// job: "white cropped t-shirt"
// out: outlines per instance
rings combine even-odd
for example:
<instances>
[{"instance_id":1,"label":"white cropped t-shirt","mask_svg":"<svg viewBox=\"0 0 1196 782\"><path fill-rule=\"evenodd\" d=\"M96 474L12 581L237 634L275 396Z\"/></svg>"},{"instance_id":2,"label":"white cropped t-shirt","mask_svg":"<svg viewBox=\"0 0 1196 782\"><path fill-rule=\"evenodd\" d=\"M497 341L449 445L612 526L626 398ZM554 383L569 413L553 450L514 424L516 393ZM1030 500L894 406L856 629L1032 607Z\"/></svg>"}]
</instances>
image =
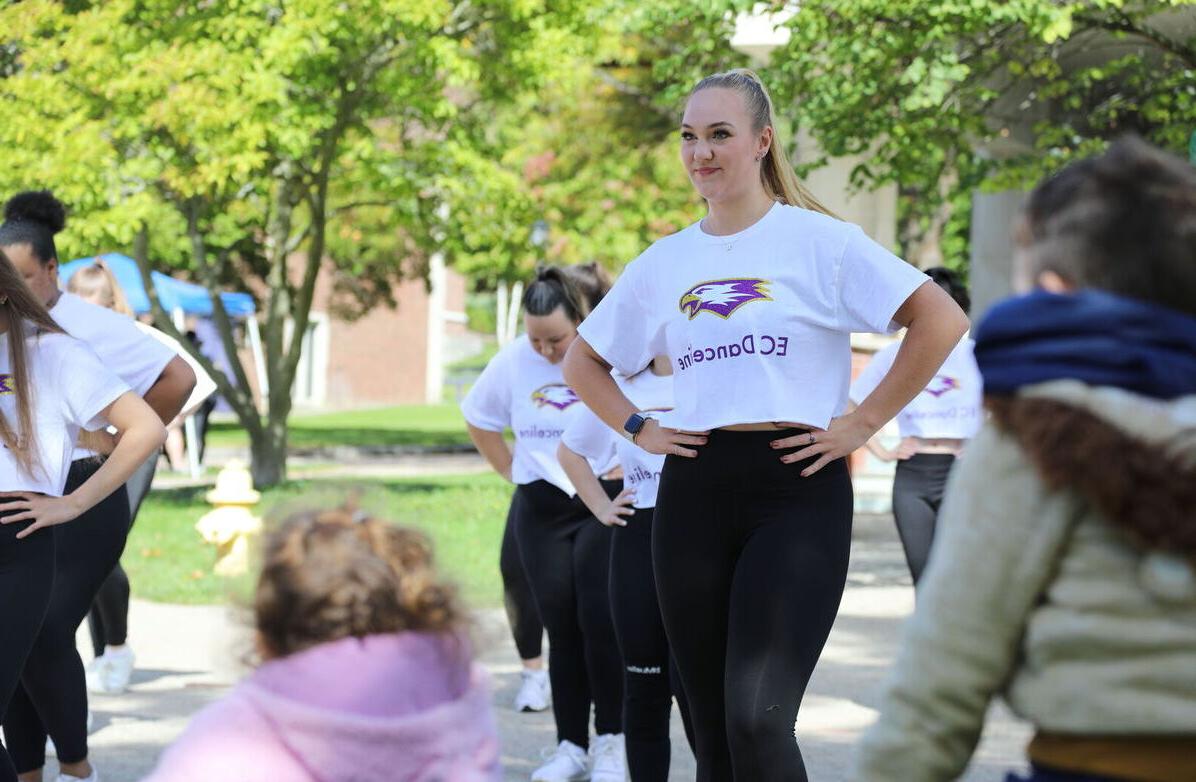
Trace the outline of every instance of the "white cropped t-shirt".
<instances>
[{"instance_id":1,"label":"white cropped t-shirt","mask_svg":"<svg viewBox=\"0 0 1196 782\"><path fill-rule=\"evenodd\" d=\"M969 439L975 435L982 422L982 379L974 358L974 341L966 337L954 348L927 387L912 400L897 416L899 432L902 437ZM895 342L879 350L853 383L850 390L850 399L858 405L877 387L893 365L900 343Z\"/></svg>"},{"instance_id":2,"label":"white cropped t-shirt","mask_svg":"<svg viewBox=\"0 0 1196 782\"><path fill-rule=\"evenodd\" d=\"M562 441L571 450L585 457L592 463L597 463L614 457L623 469L625 487L634 490L633 507L638 508L654 508L656 503L660 478L666 456L649 453L612 429L587 407L566 429ZM673 385L671 376L657 376L649 370L629 379L616 375L616 381L625 395L642 412L656 418L673 408Z\"/></svg>"},{"instance_id":3,"label":"white cropped t-shirt","mask_svg":"<svg viewBox=\"0 0 1196 782\"><path fill-rule=\"evenodd\" d=\"M571 496L577 493L557 459L557 449L565 428L584 410L584 404L563 379L561 364L551 363L536 351L526 337L521 336L503 348L489 363L462 402L462 412L467 422L480 429L497 432L510 428L515 438L512 468L512 482L525 485L540 480L547 481ZM591 465L600 476L614 467L613 458L604 463Z\"/></svg>"},{"instance_id":4,"label":"white cropped t-shirt","mask_svg":"<svg viewBox=\"0 0 1196 782\"><path fill-rule=\"evenodd\" d=\"M101 413L130 388L121 379L114 375L86 344L67 335L47 333L25 337L28 383L39 463L33 475L23 470L11 451L0 442L0 491L29 491L57 497L64 492L76 440L81 429L96 430L108 425ZM0 410L11 427L18 427L17 385L12 375L8 333L0 336Z\"/></svg>"},{"instance_id":5,"label":"white cropped t-shirt","mask_svg":"<svg viewBox=\"0 0 1196 782\"><path fill-rule=\"evenodd\" d=\"M734 235L716 236L705 233L697 223L656 242L627 266L613 288L578 329L598 354L623 374L632 375L644 368L654 355L667 354L673 360L675 409L661 417L662 425L700 431L736 424L788 421L824 428L845 409L850 379L850 333L894 331L893 314L928 277L866 236L858 226L812 211L777 203L757 223Z\"/></svg>"}]
</instances>

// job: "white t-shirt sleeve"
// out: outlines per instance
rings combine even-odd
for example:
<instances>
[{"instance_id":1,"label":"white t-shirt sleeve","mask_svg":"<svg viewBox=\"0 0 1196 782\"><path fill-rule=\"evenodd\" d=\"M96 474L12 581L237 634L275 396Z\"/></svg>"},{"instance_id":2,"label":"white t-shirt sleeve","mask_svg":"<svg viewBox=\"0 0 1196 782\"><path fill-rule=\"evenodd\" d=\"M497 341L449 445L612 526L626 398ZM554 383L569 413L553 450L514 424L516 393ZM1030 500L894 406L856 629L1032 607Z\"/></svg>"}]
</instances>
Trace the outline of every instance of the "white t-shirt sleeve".
<instances>
[{"instance_id":1,"label":"white t-shirt sleeve","mask_svg":"<svg viewBox=\"0 0 1196 782\"><path fill-rule=\"evenodd\" d=\"M587 408L578 413L562 434L562 441L567 448L596 464L610 464L615 458L616 446L615 433L592 411Z\"/></svg>"},{"instance_id":2,"label":"white t-shirt sleeve","mask_svg":"<svg viewBox=\"0 0 1196 782\"><path fill-rule=\"evenodd\" d=\"M604 360L625 376L633 376L645 368L655 356L668 353L664 330L664 313L653 311L643 290L642 272L647 259L642 255L626 267L610 291L578 328L579 333Z\"/></svg>"},{"instance_id":3,"label":"white t-shirt sleeve","mask_svg":"<svg viewBox=\"0 0 1196 782\"><path fill-rule=\"evenodd\" d=\"M57 351L58 370L56 376L67 380L60 389L61 411L64 419L83 429L96 430L106 427L108 422L102 415L105 409L130 389L128 385L110 371L85 343L71 338L58 339L59 347Z\"/></svg>"},{"instance_id":4,"label":"white t-shirt sleeve","mask_svg":"<svg viewBox=\"0 0 1196 782\"><path fill-rule=\"evenodd\" d=\"M157 381L168 364L175 356L174 351L142 332L132 318L89 303L69 293L63 293L51 312L56 321L72 336L88 344L108 369L124 381L140 396L144 396Z\"/></svg>"},{"instance_id":5,"label":"white t-shirt sleeve","mask_svg":"<svg viewBox=\"0 0 1196 782\"><path fill-rule=\"evenodd\" d=\"M914 291L929 279L924 273L896 256L870 238L858 226L850 226L837 273L838 291L838 317L841 330L856 332L889 333L901 327L893 321L893 316Z\"/></svg>"},{"instance_id":6,"label":"white t-shirt sleeve","mask_svg":"<svg viewBox=\"0 0 1196 782\"><path fill-rule=\"evenodd\" d=\"M859 405L875 390L892 367L900 343L894 343L884 347L876 353L850 387L849 396L852 402Z\"/></svg>"},{"instance_id":7,"label":"white t-shirt sleeve","mask_svg":"<svg viewBox=\"0 0 1196 782\"><path fill-rule=\"evenodd\" d=\"M497 354L487 365L467 394L461 404L462 414L468 423L482 430L501 432L511 425L512 399L512 383L509 375L512 344ZM516 339L527 339L521 336Z\"/></svg>"},{"instance_id":8,"label":"white t-shirt sleeve","mask_svg":"<svg viewBox=\"0 0 1196 782\"><path fill-rule=\"evenodd\" d=\"M190 366L196 377L196 384L191 394L184 404L182 409L184 413L194 410L217 390L216 383L199 362L174 338L154 327L138 322L134 322L139 329L169 348L180 358Z\"/></svg>"}]
</instances>

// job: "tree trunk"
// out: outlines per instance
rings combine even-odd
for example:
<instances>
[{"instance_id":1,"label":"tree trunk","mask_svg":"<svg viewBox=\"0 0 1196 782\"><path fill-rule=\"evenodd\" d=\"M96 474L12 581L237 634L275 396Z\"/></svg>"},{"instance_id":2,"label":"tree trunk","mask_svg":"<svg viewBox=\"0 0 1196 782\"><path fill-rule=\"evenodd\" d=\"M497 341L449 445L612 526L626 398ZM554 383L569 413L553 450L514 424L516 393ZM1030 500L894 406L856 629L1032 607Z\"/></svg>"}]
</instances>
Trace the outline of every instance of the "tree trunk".
<instances>
[{"instance_id":1,"label":"tree trunk","mask_svg":"<svg viewBox=\"0 0 1196 782\"><path fill-rule=\"evenodd\" d=\"M275 486L286 480L287 430L285 419L278 421L271 421L262 430L260 436L251 438L251 463L250 467L255 487L261 488Z\"/></svg>"}]
</instances>

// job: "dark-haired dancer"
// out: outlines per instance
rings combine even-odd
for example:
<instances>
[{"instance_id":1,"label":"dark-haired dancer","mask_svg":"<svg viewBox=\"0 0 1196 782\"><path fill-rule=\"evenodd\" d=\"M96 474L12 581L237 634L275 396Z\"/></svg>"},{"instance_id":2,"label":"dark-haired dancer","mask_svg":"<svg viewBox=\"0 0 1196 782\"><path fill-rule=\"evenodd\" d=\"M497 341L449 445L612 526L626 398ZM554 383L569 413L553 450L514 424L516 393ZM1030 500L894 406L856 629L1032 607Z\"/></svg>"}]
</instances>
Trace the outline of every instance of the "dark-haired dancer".
<instances>
[{"instance_id":1,"label":"dark-haired dancer","mask_svg":"<svg viewBox=\"0 0 1196 782\"><path fill-rule=\"evenodd\" d=\"M887 449L876 436L868 441L867 448L881 460L897 462L892 494L892 505L894 517L912 579L916 585L920 579L931 551L938 513L950 471L965 444L978 430L982 421L982 384L973 353L974 342L966 335L949 355L930 383L896 418L901 441L897 451ZM851 387L849 397L856 405L868 397L891 368L900 346L896 341L879 350ZM948 293L966 313L970 308L970 299L966 288L955 273L940 267L926 270L927 275Z\"/></svg>"},{"instance_id":2,"label":"dark-haired dancer","mask_svg":"<svg viewBox=\"0 0 1196 782\"><path fill-rule=\"evenodd\" d=\"M94 778L87 747L87 698L84 668L75 646L75 632L85 617L100 586L118 562L128 533L130 516L126 492L122 484L73 524L57 533L56 576L49 609L3 723L12 760L24 782L39 782L44 764L47 734L53 739L63 773L60 782ZM168 348L141 332L130 319L58 290L58 259L53 237L65 225L65 209L50 192L19 193L5 205L5 221L0 227L0 245L58 325L69 334L86 342L108 369L146 401L165 423L177 414L196 383L194 372ZM102 454L112 451L115 438L99 431L74 449L65 491L73 492L103 467Z\"/></svg>"},{"instance_id":3,"label":"dark-haired dancer","mask_svg":"<svg viewBox=\"0 0 1196 782\"><path fill-rule=\"evenodd\" d=\"M584 779L608 782L623 779L620 660L611 619L607 584L611 531L596 523L557 461L557 446L564 429L584 409L561 375L561 362L590 306L587 297L567 272L553 267L538 270L536 279L526 288L522 303L527 337L515 340L494 357L461 405L474 443L498 473L516 484L506 534L513 537L528 583L549 638L549 672L558 745L555 753L531 778L541 782L561 782ZM516 576L504 565L504 583L509 599ZM516 435L513 454L501 436L507 427ZM591 702L598 739L590 745L589 730ZM618 482L606 482L606 490L613 495L622 487ZM606 474L613 465L598 465L598 474ZM520 623L513 622L518 644Z\"/></svg>"},{"instance_id":4,"label":"dark-haired dancer","mask_svg":"<svg viewBox=\"0 0 1196 782\"><path fill-rule=\"evenodd\" d=\"M56 579L55 546L60 530L45 528L75 520L68 528L88 523L88 510L103 505L153 450L161 446L166 432L152 410L105 367L90 349L62 332L7 257L0 253L0 596L0 714L7 710L31 654L36 655ZM101 428L111 422L123 435L106 462L73 486L68 483L71 450L81 430ZM61 779L96 778L85 759L64 763ZM4 748L0 745L0 782L16 782L18 774Z\"/></svg>"},{"instance_id":5,"label":"dark-haired dancer","mask_svg":"<svg viewBox=\"0 0 1196 782\"><path fill-rule=\"evenodd\" d=\"M977 358L991 415L956 467L941 511L937 540L875 724L865 738L855 778L867 782L943 782L961 777L975 748L992 698L998 694L1036 730L1028 749L1033 782L1187 782L1196 779L1196 170L1186 162L1135 140L1121 140L1102 155L1072 164L1031 192L1021 218L1014 261L1020 290L1038 289L995 305L975 330Z\"/></svg>"},{"instance_id":6,"label":"dark-haired dancer","mask_svg":"<svg viewBox=\"0 0 1196 782\"><path fill-rule=\"evenodd\" d=\"M127 643L130 584L126 573L119 562L99 589L87 617L95 656L85 671L88 688L93 693L118 694L127 690L134 668L135 654ZM76 270L68 282L67 290L90 303L132 318L134 314L120 285L104 261L97 260L92 264ZM182 419L198 408L216 389L216 385L200 364L174 339L149 325L134 321L138 329L165 345L190 366L197 379L196 385L179 416L168 426L167 451L177 426L182 427ZM141 504L151 487L159 456L155 451L126 483L130 513L130 529L135 522Z\"/></svg>"},{"instance_id":7,"label":"dark-haired dancer","mask_svg":"<svg viewBox=\"0 0 1196 782\"><path fill-rule=\"evenodd\" d=\"M967 318L938 286L871 240L858 227L831 217L798 183L782 152L767 91L752 72L736 71L706 78L690 94L680 129L681 162L710 210L704 220L657 242L626 268L612 290L584 323L565 361L566 379L608 425L631 432L644 450L667 455L654 519L653 558L662 614L693 720L700 782L805 780L806 774L793 732L799 704L835 618L846 577L851 535L852 495L845 459L922 390L967 328ZM850 332L891 330L899 324L909 328L892 370L856 411L844 414L850 382ZM645 422L611 377L610 368L632 375L661 353L674 359L675 410Z\"/></svg>"}]
</instances>

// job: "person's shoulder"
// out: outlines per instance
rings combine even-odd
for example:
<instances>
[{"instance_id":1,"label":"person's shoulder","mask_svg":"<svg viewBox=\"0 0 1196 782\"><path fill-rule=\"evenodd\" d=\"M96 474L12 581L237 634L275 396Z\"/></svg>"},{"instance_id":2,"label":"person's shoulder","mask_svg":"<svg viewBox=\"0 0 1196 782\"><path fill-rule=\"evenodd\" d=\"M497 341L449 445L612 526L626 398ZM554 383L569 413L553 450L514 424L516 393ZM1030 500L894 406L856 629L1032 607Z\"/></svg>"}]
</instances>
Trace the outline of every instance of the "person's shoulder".
<instances>
[{"instance_id":1,"label":"person's shoulder","mask_svg":"<svg viewBox=\"0 0 1196 782\"><path fill-rule=\"evenodd\" d=\"M505 345L501 347L492 360L499 365L516 364L522 362L535 355L535 351L526 335L521 333L517 335Z\"/></svg>"},{"instance_id":2,"label":"person's shoulder","mask_svg":"<svg viewBox=\"0 0 1196 782\"><path fill-rule=\"evenodd\" d=\"M277 768L279 763L288 764L289 756L283 751L274 751L273 733L269 725L247 698L242 684L224 697L200 710L193 718L181 736L163 753L155 771L142 782L188 782L212 779L242 779L246 769Z\"/></svg>"},{"instance_id":3,"label":"person's shoulder","mask_svg":"<svg viewBox=\"0 0 1196 782\"><path fill-rule=\"evenodd\" d=\"M83 360L90 360L99 361L94 351L84 342L65 332L56 332L43 331L30 334L27 338L28 343L34 350L36 355L48 357L50 361L46 366L68 365Z\"/></svg>"},{"instance_id":4,"label":"person's shoulder","mask_svg":"<svg viewBox=\"0 0 1196 782\"><path fill-rule=\"evenodd\" d=\"M65 329L70 331L77 326L88 327L95 323L127 322L131 327L133 320L129 317L100 306L91 303L72 293L63 291L50 311L51 315Z\"/></svg>"},{"instance_id":5,"label":"person's shoulder","mask_svg":"<svg viewBox=\"0 0 1196 782\"><path fill-rule=\"evenodd\" d=\"M694 222L674 232L661 237L652 242L638 257L629 263L625 269L642 269L658 263L667 263L679 253L688 253L688 249L694 240L699 228L699 222Z\"/></svg>"},{"instance_id":6,"label":"person's shoulder","mask_svg":"<svg viewBox=\"0 0 1196 782\"><path fill-rule=\"evenodd\" d=\"M862 229L854 223L813 210L782 203L778 204L775 224L782 230L800 232L808 236L812 233L834 238L846 238L857 233L862 233Z\"/></svg>"}]
</instances>

